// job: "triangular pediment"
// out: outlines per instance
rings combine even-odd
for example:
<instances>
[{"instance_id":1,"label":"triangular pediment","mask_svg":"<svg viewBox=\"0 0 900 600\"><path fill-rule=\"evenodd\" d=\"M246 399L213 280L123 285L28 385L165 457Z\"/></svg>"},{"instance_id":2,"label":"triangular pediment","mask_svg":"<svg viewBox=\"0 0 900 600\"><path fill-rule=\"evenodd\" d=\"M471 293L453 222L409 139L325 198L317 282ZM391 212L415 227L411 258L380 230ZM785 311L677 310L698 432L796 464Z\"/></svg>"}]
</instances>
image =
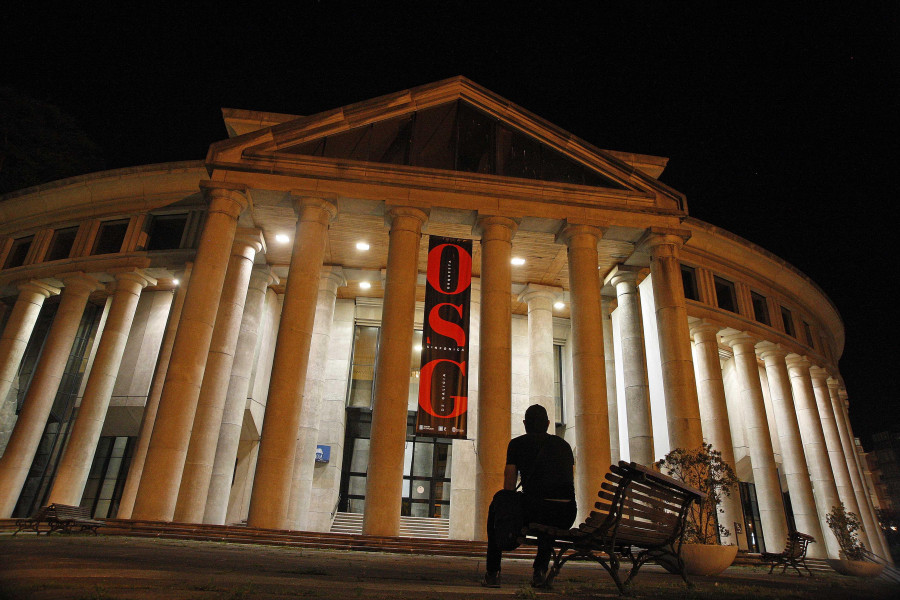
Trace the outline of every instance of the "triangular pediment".
<instances>
[{"instance_id":1,"label":"triangular pediment","mask_svg":"<svg viewBox=\"0 0 900 600\"><path fill-rule=\"evenodd\" d=\"M666 205L683 209L683 197L655 180L667 159L600 150L466 79L459 77L313 115L293 118L280 114L268 119L266 113L226 114L244 118L243 127L256 121L264 128L212 145L208 159L210 166L248 162L273 164L308 160L345 165L372 164L389 167L498 177L545 183L582 186L614 194L639 194L667 198Z\"/></svg>"}]
</instances>

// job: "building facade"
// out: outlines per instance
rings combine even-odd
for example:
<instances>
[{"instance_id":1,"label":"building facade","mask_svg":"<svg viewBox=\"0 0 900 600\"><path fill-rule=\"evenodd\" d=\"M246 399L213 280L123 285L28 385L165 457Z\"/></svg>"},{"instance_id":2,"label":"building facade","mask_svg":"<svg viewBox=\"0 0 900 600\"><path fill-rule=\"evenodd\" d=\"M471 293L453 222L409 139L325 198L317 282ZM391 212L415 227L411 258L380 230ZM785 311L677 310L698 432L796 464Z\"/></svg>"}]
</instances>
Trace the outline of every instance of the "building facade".
<instances>
[{"instance_id":1,"label":"building facade","mask_svg":"<svg viewBox=\"0 0 900 600\"><path fill-rule=\"evenodd\" d=\"M825 514L840 501L863 517L866 546L886 555L847 415L847 395L838 368L845 332L837 310L816 284L788 263L741 238L689 216L684 196L658 181L668 159L599 149L461 77L306 117L224 109L229 139L211 145L205 161L150 165L77 177L12 193L0 199L0 288L3 331L0 347L0 517L27 514L48 501L91 506L95 516L328 531L337 513L361 513L364 534L397 535L406 516L445 520L454 539L483 539L488 501L502 485L506 443L520 432L526 406L543 403L576 452L576 497L586 514L611 463L623 459L649 465L673 448L711 443L735 468L742 483L723 506L720 522L732 531L725 541L753 551L780 549L791 527L816 536L811 554L837 556L837 543L825 524ZM468 434L464 440L413 435L420 371L427 242L431 234L473 240L468 373Z\"/></svg>"}]
</instances>

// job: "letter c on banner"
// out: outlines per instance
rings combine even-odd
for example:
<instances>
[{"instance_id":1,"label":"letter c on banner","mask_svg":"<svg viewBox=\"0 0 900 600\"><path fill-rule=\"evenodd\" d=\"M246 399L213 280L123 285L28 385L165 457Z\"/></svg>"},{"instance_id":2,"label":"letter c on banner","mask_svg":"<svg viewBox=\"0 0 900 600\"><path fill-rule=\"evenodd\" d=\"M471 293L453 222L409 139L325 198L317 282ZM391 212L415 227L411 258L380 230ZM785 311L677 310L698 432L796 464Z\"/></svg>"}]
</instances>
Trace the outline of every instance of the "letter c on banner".
<instances>
[{"instance_id":1,"label":"letter c on banner","mask_svg":"<svg viewBox=\"0 0 900 600\"><path fill-rule=\"evenodd\" d=\"M470 287L471 279L472 257L465 249L458 245L454 244L442 244L435 247L429 252L427 274L427 280L433 289L441 293L449 295L454 295L460 293ZM456 249L459 256L459 268L456 288L451 291L444 291L440 284L439 280L441 269L440 263L443 251L446 247L452 247Z\"/></svg>"},{"instance_id":2,"label":"letter c on banner","mask_svg":"<svg viewBox=\"0 0 900 600\"><path fill-rule=\"evenodd\" d=\"M429 362L421 368L420 375L420 385L419 404L426 413L438 418L454 418L466 412L467 406L467 396L451 396L455 401L453 411L447 415L440 415L436 413L431 405L431 397L432 379L433 373L438 363L445 362L450 363L458 367L463 375L466 373L465 362L460 363L449 359L437 359Z\"/></svg>"}]
</instances>

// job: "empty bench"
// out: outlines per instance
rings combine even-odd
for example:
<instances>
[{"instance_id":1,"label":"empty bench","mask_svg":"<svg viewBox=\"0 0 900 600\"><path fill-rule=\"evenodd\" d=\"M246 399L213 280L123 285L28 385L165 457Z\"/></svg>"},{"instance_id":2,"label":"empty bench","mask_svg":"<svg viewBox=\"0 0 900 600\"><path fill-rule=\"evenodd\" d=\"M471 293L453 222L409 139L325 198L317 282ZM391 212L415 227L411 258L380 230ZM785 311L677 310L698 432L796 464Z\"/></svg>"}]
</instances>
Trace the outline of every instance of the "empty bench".
<instances>
[{"instance_id":1,"label":"empty bench","mask_svg":"<svg viewBox=\"0 0 900 600\"><path fill-rule=\"evenodd\" d=\"M57 531L68 533L90 531L96 535L98 527L105 523L91 518L90 509L86 507L74 506L54 503L40 509L30 518L17 520L16 524L18 528L14 535L25 529L32 529L39 535L41 522L48 525L47 534Z\"/></svg>"},{"instance_id":2,"label":"empty bench","mask_svg":"<svg viewBox=\"0 0 900 600\"><path fill-rule=\"evenodd\" d=\"M530 536L546 535L555 539L551 565L546 581L550 584L568 560L579 557L592 559L597 562L610 574L620 593L634 579L642 565L648 561L668 560L689 586L680 552L685 523L691 503L705 499L705 494L674 479L637 464L621 462L611 466L599 493L600 500L584 523L573 529L561 529L534 523L524 529L523 534ZM620 556L627 556L633 565L624 583L619 576Z\"/></svg>"},{"instance_id":3,"label":"empty bench","mask_svg":"<svg viewBox=\"0 0 900 600\"><path fill-rule=\"evenodd\" d=\"M807 534L795 531L792 531L788 534L784 551L780 553L770 553L764 552L762 555L762 561L765 565L771 563L769 574L771 574L776 566L783 565L782 574L784 574L789 565L794 568L802 578L803 575L798 566L803 566L811 577L812 573L806 564L806 555L809 544L816 542L815 538Z\"/></svg>"}]
</instances>

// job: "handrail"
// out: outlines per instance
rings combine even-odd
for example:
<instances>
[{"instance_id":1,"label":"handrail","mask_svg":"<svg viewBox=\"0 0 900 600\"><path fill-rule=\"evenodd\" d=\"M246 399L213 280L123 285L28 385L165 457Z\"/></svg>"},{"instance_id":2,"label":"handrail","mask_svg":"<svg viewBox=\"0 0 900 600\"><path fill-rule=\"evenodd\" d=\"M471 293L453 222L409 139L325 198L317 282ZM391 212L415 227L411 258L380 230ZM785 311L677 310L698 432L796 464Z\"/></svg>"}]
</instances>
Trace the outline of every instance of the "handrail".
<instances>
[{"instance_id":1,"label":"handrail","mask_svg":"<svg viewBox=\"0 0 900 600\"><path fill-rule=\"evenodd\" d=\"M896 583L900 583L900 570L889 561L874 553L869 550L864 548L862 551L862 555L868 560L875 563L883 565L882 576Z\"/></svg>"}]
</instances>

